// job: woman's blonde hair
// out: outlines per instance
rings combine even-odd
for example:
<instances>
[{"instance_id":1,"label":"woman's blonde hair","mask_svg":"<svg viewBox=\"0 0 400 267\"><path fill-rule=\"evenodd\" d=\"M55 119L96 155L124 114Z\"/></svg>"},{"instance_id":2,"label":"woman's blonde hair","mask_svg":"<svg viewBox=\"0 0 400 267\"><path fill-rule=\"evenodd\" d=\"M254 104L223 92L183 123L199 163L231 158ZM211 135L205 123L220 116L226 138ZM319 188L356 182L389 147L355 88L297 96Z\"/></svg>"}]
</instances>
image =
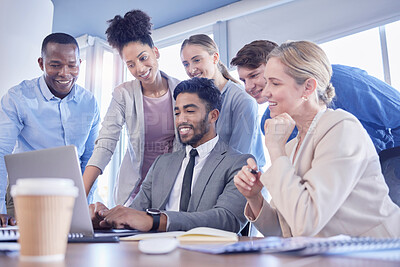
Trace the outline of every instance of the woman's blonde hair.
<instances>
[{"instance_id":1,"label":"woman's blonde hair","mask_svg":"<svg viewBox=\"0 0 400 267\"><path fill-rule=\"evenodd\" d=\"M290 41L285 43L284 43L277 47L268 55L267 60L273 57L279 59L286 67L286 73L292 77L300 85L310 78L314 78L317 82L317 93L319 100L326 104L328 107L335 95L335 90L330 82L332 74L332 67L324 51L319 46L312 42L306 41Z\"/></svg>"},{"instance_id":2,"label":"woman's blonde hair","mask_svg":"<svg viewBox=\"0 0 400 267\"><path fill-rule=\"evenodd\" d=\"M208 35L202 34L198 34L190 36L188 39L184 40L181 46L181 51L180 49L181 53L182 51L186 45L190 44L191 45L197 45L203 47L211 56L215 53L219 53L218 48L216 44ZM218 70L220 71L224 78L225 78L239 84L239 82L229 74L227 67L220 60L217 64Z\"/></svg>"}]
</instances>

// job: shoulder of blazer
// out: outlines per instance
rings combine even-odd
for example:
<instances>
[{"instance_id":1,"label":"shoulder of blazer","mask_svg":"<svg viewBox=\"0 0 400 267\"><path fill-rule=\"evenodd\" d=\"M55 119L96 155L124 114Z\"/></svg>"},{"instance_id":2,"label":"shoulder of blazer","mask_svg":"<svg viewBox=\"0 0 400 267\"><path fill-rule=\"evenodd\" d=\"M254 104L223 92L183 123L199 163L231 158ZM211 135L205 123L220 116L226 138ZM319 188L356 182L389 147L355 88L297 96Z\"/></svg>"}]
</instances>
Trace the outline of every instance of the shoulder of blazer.
<instances>
[{"instance_id":1,"label":"shoulder of blazer","mask_svg":"<svg viewBox=\"0 0 400 267\"><path fill-rule=\"evenodd\" d=\"M237 161L235 160L241 160L241 158L245 158L246 160L250 157L254 158L254 156L250 154L244 154L233 148L229 146L225 143L223 141L219 141L214 148L212 152L212 156L210 153L210 156L221 157L225 158L224 160L232 161L232 163Z\"/></svg>"},{"instance_id":2,"label":"shoulder of blazer","mask_svg":"<svg viewBox=\"0 0 400 267\"><path fill-rule=\"evenodd\" d=\"M175 160L181 158L185 157L186 151L184 146L182 146L182 148L176 151L175 152L162 154L155 159L160 162L164 162L167 161L167 162Z\"/></svg>"},{"instance_id":3,"label":"shoulder of blazer","mask_svg":"<svg viewBox=\"0 0 400 267\"><path fill-rule=\"evenodd\" d=\"M181 81L174 77L170 76L164 72L162 71L160 71L160 72L163 78L164 76L168 81L169 89L172 91L170 92L174 92L175 88Z\"/></svg>"},{"instance_id":4,"label":"shoulder of blazer","mask_svg":"<svg viewBox=\"0 0 400 267\"><path fill-rule=\"evenodd\" d=\"M230 147L224 142L220 139L215 146L211 152L213 154L219 154L221 155L226 154Z\"/></svg>"},{"instance_id":5,"label":"shoulder of blazer","mask_svg":"<svg viewBox=\"0 0 400 267\"><path fill-rule=\"evenodd\" d=\"M114 88L113 92L113 96L119 99L132 99L137 101L137 99L142 98L142 94L140 82L137 80L132 80L123 83Z\"/></svg>"},{"instance_id":6,"label":"shoulder of blazer","mask_svg":"<svg viewBox=\"0 0 400 267\"><path fill-rule=\"evenodd\" d=\"M362 127L361 123L358 120L354 115L348 112L341 109L331 110L333 109L327 109L326 111L320 119L316 126L316 128L322 128L327 130L333 127L337 124L341 122L346 120L351 121L356 124L358 124Z\"/></svg>"}]
</instances>

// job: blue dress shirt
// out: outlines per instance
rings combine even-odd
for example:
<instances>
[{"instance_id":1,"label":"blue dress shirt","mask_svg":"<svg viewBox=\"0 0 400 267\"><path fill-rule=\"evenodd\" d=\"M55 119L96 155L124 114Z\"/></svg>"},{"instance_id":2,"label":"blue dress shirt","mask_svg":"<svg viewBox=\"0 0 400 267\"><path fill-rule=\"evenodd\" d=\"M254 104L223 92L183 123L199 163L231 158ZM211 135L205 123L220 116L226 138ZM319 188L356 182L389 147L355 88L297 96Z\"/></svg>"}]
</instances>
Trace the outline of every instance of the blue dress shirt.
<instances>
[{"instance_id":1,"label":"blue dress shirt","mask_svg":"<svg viewBox=\"0 0 400 267\"><path fill-rule=\"evenodd\" d=\"M358 68L341 65L332 65L333 74L331 80L332 85L335 87L336 97L332 100L331 108L335 109L340 108L351 113L357 117L367 131L373 142L378 153L385 149L400 146L400 92L386 83L370 75L365 71ZM262 118L261 124L261 128L264 134L264 124L266 119L270 118L270 112L268 107ZM296 127L289 139L289 140L297 135Z\"/></svg>"},{"instance_id":2,"label":"blue dress shirt","mask_svg":"<svg viewBox=\"0 0 400 267\"><path fill-rule=\"evenodd\" d=\"M88 161L92 154L96 137L97 139L100 118L98 105L94 97L90 92L75 84L70 93L63 99L56 97L51 93L46 84L43 76L32 80L25 80L18 85L12 88L2 97L0 108L0 212L5 213L5 197L7 182L7 174L4 161L4 155L59 146L72 145L76 146L80 160L82 172L83 172Z\"/></svg>"}]
</instances>

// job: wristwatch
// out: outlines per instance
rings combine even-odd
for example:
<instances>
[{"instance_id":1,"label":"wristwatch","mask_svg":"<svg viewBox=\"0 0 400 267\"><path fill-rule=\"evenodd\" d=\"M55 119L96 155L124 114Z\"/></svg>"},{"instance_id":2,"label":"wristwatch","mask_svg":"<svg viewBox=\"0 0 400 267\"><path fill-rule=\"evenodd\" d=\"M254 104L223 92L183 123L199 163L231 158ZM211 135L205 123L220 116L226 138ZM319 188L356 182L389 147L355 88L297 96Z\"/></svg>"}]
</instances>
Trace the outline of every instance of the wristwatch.
<instances>
[{"instance_id":1,"label":"wristwatch","mask_svg":"<svg viewBox=\"0 0 400 267\"><path fill-rule=\"evenodd\" d=\"M146 211L147 214L153 217L153 225L150 231L158 230L160 222L161 211L157 209L151 208L147 208Z\"/></svg>"}]
</instances>

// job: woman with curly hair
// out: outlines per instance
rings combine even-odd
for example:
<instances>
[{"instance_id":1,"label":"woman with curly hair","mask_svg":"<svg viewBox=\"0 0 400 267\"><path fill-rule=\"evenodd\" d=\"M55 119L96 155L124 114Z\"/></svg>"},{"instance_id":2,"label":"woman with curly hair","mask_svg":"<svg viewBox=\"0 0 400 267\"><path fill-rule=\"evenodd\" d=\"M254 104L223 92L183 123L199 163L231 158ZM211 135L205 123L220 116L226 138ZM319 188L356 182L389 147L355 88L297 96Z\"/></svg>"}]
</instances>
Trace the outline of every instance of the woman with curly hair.
<instances>
[{"instance_id":1,"label":"woman with curly hair","mask_svg":"<svg viewBox=\"0 0 400 267\"><path fill-rule=\"evenodd\" d=\"M128 148L122 162L114 189L115 204L125 204L136 195L151 165L157 156L174 150L175 145L179 146L179 142L176 137L175 132L173 110L174 102L172 96L175 88L179 81L159 70L158 61L160 54L151 37L151 28L150 17L141 10L133 10L128 12L122 17L118 15L108 21L109 26L106 31L108 43L118 51L122 59L135 79L121 84L114 89L111 102L103 122L92 156L87 165L83 177L86 193L90 190L91 186L109 162L115 150L123 126L125 125L129 137Z\"/></svg>"}]
</instances>

